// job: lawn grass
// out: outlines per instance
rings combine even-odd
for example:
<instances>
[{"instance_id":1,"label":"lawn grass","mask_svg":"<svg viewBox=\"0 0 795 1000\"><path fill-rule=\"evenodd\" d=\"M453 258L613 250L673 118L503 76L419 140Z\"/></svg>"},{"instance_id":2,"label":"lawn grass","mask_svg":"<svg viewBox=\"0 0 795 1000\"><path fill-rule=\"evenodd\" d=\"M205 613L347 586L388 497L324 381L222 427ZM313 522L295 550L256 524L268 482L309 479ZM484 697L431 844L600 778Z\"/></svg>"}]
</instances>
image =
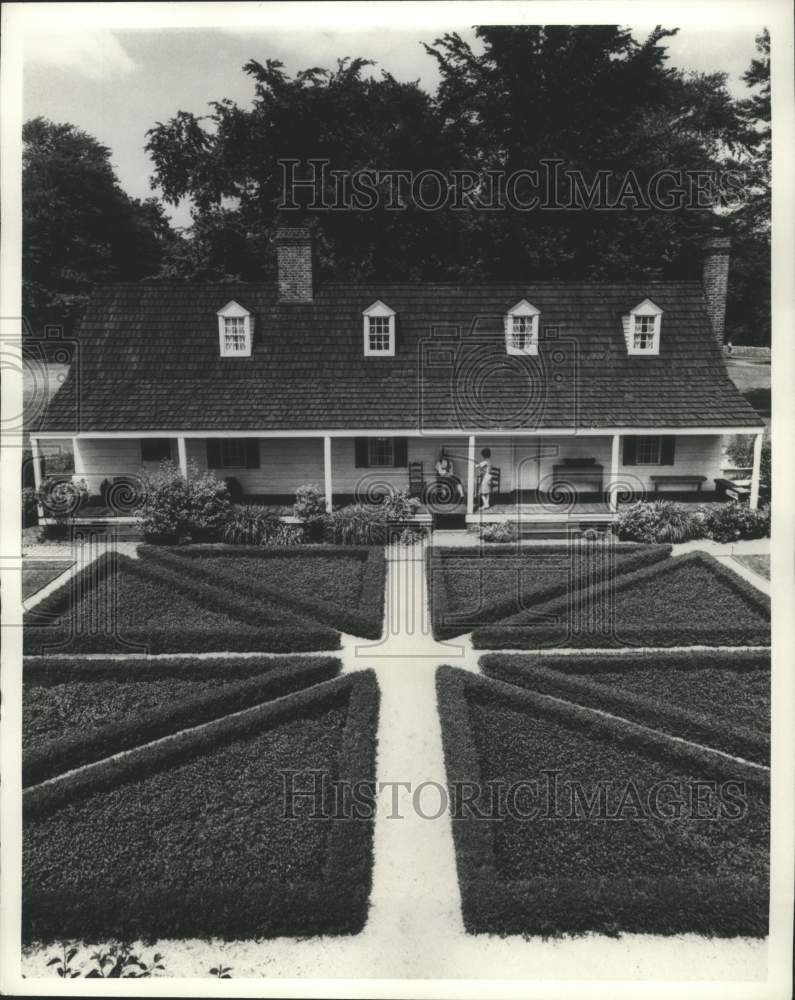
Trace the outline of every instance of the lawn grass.
<instances>
[{"instance_id":1,"label":"lawn grass","mask_svg":"<svg viewBox=\"0 0 795 1000\"><path fill-rule=\"evenodd\" d=\"M169 572L166 568L119 555L107 554L95 561L25 615L24 650L28 656L52 652L143 652L254 651L293 652L339 648L339 635L327 627L306 620L275 603L247 601L226 590L209 586L185 573Z\"/></svg>"},{"instance_id":2,"label":"lawn grass","mask_svg":"<svg viewBox=\"0 0 795 1000\"><path fill-rule=\"evenodd\" d=\"M440 668L437 685L447 771L453 805L453 828L465 926L470 933L555 935L586 932L675 934L693 932L709 936L765 936L768 918L769 785L766 773L643 731L634 726L453 668ZM507 811L500 820L474 818L465 796L457 792L461 782L502 783L503 788L525 782L515 800L523 815ZM473 801L489 815L493 800L485 792Z\"/></svg>"},{"instance_id":3,"label":"lawn grass","mask_svg":"<svg viewBox=\"0 0 795 1000\"><path fill-rule=\"evenodd\" d=\"M713 646L747 646L770 644L770 599L705 553L695 552L617 576L610 582L592 586L557 599L539 603L535 608L474 631L472 639L475 648L503 648L530 649L551 646L572 646L586 648L632 646L651 647L702 645Z\"/></svg>"},{"instance_id":4,"label":"lawn grass","mask_svg":"<svg viewBox=\"0 0 795 1000\"><path fill-rule=\"evenodd\" d=\"M318 545L282 548L256 546L193 545L178 547L142 546L138 554L149 565L174 574L186 573L205 584L234 593L246 601L273 605L301 618L365 638L379 638L383 629L384 605L385 559L383 548Z\"/></svg>"},{"instance_id":5,"label":"lawn grass","mask_svg":"<svg viewBox=\"0 0 795 1000\"><path fill-rule=\"evenodd\" d=\"M767 651L744 651L731 654L701 650L684 653L663 651L625 656L577 655L561 657L494 654L481 658L481 669L489 676L533 690L548 693L582 705L593 707L704 745L767 765L770 753L770 657Z\"/></svg>"},{"instance_id":6,"label":"lawn grass","mask_svg":"<svg viewBox=\"0 0 795 1000\"><path fill-rule=\"evenodd\" d=\"M69 558L64 560L31 560L23 561L21 586L22 600L25 600L45 587L72 566L74 561Z\"/></svg>"},{"instance_id":7,"label":"lawn grass","mask_svg":"<svg viewBox=\"0 0 795 1000\"><path fill-rule=\"evenodd\" d=\"M496 622L546 602L667 559L672 551L669 545L620 544L613 541L562 546L523 546L519 549L514 545L491 547L483 553L461 548L435 548L428 551L427 566L434 634L438 639L451 638L484 625Z\"/></svg>"},{"instance_id":8,"label":"lawn grass","mask_svg":"<svg viewBox=\"0 0 795 1000\"><path fill-rule=\"evenodd\" d=\"M771 570L770 555L764 554L752 554L750 555L735 555L734 559L742 565L768 580L771 578Z\"/></svg>"},{"instance_id":9,"label":"lawn grass","mask_svg":"<svg viewBox=\"0 0 795 1000\"><path fill-rule=\"evenodd\" d=\"M293 803L293 817L285 816L284 772L316 770L329 781L374 782L378 690L373 673L366 671L314 686L158 745L135 750L115 766L106 761L25 792L23 851L23 937L26 942L91 938L151 941L160 937L221 937L229 939L293 935L357 933L366 920L372 865L372 817L326 821L309 815L321 801L306 797Z\"/></svg>"},{"instance_id":10,"label":"lawn grass","mask_svg":"<svg viewBox=\"0 0 795 1000\"><path fill-rule=\"evenodd\" d=\"M291 657L256 660L192 661L173 663L153 661L143 665L129 661L50 662L27 664L23 687L23 786L35 784L75 768L179 731L287 694L295 690L332 678L341 671L340 661L329 657Z\"/></svg>"}]
</instances>

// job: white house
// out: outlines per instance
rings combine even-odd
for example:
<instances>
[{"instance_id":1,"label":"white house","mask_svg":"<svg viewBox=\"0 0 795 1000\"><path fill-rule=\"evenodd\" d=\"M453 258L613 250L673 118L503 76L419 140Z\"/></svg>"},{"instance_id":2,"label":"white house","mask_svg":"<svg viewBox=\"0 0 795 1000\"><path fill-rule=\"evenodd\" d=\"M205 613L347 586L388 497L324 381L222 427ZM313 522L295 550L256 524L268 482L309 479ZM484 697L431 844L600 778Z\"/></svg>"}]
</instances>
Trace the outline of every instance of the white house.
<instances>
[{"instance_id":1,"label":"white house","mask_svg":"<svg viewBox=\"0 0 795 1000\"><path fill-rule=\"evenodd\" d=\"M757 506L763 423L723 370L722 347L729 254L727 238L712 238L706 249L702 281L546 282L471 284L315 284L310 236L303 228L277 231L277 284L199 284L151 282L96 287L78 337L78 350L66 381L31 434L37 478L42 479L42 444L72 442L76 474L98 492L102 481L142 473L169 457L188 475L193 467L235 479L246 495L264 502L289 502L299 484L316 483L324 490L328 507L394 487L419 491L435 482L434 463L443 447L465 488L465 517L477 519L475 465L486 446L500 479L490 518L521 512L524 518L609 518L622 497L662 494L683 499L713 499L721 472L722 437L753 433L756 443L750 505Z\"/></svg>"}]
</instances>

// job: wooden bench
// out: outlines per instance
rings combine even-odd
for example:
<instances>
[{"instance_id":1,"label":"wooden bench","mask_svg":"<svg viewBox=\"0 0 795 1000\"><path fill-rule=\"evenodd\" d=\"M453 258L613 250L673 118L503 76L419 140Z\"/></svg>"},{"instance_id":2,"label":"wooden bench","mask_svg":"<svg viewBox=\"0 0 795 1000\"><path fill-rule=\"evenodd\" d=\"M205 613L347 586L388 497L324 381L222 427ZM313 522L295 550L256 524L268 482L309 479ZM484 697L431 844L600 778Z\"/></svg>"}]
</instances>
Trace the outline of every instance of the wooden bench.
<instances>
[{"instance_id":1,"label":"wooden bench","mask_svg":"<svg viewBox=\"0 0 795 1000\"><path fill-rule=\"evenodd\" d=\"M654 475L650 476L651 483L654 483L654 492L658 494L661 483L676 483L695 487L697 492L701 492L703 483L707 481L707 477L702 475L673 474L667 475Z\"/></svg>"},{"instance_id":2,"label":"wooden bench","mask_svg":"<svg viewBox=\"0 0 795 1000\"><path fill-rule=\"evenodd\" d=\"M716 496L728 499L745 500L750 497L750 488L745 485L726 478L716 478L715 482Z\"/></svg>"}]
</instances>

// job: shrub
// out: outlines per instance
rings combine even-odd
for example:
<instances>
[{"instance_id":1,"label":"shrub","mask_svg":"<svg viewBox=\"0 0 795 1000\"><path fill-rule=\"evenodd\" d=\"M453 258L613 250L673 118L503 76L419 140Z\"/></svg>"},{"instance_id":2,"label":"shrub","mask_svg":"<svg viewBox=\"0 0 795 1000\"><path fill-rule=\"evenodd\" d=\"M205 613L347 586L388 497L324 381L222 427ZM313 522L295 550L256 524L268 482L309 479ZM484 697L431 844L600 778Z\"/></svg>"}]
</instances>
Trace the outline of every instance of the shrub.
<instances>
[{"instance_id":1,"label":"shrub","mask_svg":"<svg viewBox=\"0 0 795 1000\"><path fill-rule=\"evenodd\" d=\"M263 544L268 536L272 535L280 523L279 518L274 509L260 505L236 505L232 507L223 529L223 540L229 544L244 545L256 545Z\"/></svg>"},{"instance_id":2,"label":"shrub","mask_svg":"<svg viewBox=\"0 0 795 1000\"><path fill-rule=\"evenodd\" d=\"M729 459L737 468L751 468L753 464L753 437L746 435L736 435L731 440L726 450ZM765 496L770 496L771 486L771 444L770 440L764 440L762 447L760 469L760 491Z\"/></svg>"},{"instance_id":3,"label":"shrub","mask_svg":"<svg viewBox=\"0 0 795 1000\"><path fill-rule=\"evenodd\" d=\"M668 501L637 502L621 510L613 529L620 539L648 543L681 543L704 536L703 517L700 513L693 514L680 504Z\"/></svg>"},{"instance_id":4,"label":"shrub","mask_svg":"<svg viewBox=\"0 0 795 1000\"><path fill-rule=\"evenodd\" d=\"M380 545L385 543L387 535L387 516L383 508L354 504L342 508L332 513L327 520L326 539L334 544L357 545Z\"/></svg>"},{"instance_id":5,"label":"shrub","mask_svg":"<svg viewBox=\"0 0 795 1000\"><path fill-rule=\"evenodd\" d=\"M164 460L156 473L146 478L144 499L138 514L145 540L157 544L177 543L192 540L213 541L219 539L230 510L229 494L226 485L210 472L200 474L197 466L191 464L187 481L173 463Z\"/></svg>"},{"instance_id":6,"label":"shrub","mask_svg":"<svg viewBox=\"0 0 795 1000\"><path fill-rule=\"evenodd\" d=\"M292 525L279 521L273 531L263 540L262 544L275 547L290 547L302 544L305 540L304 535L304 527Z\"/></svg>"},{"instance_id":7,"label":"shrub","mask_svg":"<svg viewBox=\"0 0 795 1000\"><path fill-rule=\"evenodd\" d=\"M417 498L409 496L407 489L399 491L391 491L387 494L381 507L389 521L404 521L409 520L415 516L421 504Z\"/></svg>"},{"instance_id":8,"label":"shrub","mask_svg":"<svg viewBox=\"0 0 795 1000\"><path fill-rule=\"evenodd\" d=\"M21 490L21 498L22 528L34 526L38 523L38 510L36 490L28 485Z\"/></svg>"},{"instance_id":9,"label":"shrub","mask_svg":"<svg viewBox=\"0 0 795 1000\"><path fill-rule=\"evenodd\" d=\"M313 484L305 484L297 487L293 509L294 516L298 518L304 523L308 541L317 541L322 540L326 518L325 495L319 487Z\"/></svg>"},{"instance_id":10,"label":"shrub","mask_svg":"<svg viewBox=\"0 0 795 1000\"><path fill-rule=\"evenodd\" d=\"M742 539L754 539L770 536L770 509L769 504L754 511L741 502L733 501L702 510L703 536L718 542L731 542Z\"/></svg>"},{"instance_id":11,"label":"shrub","mask_svg":"<svg viewBox=\"0 0 795 1000\"><path fill-rule=\"evenodd\" d=\"M508 543L516 541L519 538L516 523L507 521L484 525L481 529L480 536L482 541L490 543Z\"/></svg>"}]
</instances>

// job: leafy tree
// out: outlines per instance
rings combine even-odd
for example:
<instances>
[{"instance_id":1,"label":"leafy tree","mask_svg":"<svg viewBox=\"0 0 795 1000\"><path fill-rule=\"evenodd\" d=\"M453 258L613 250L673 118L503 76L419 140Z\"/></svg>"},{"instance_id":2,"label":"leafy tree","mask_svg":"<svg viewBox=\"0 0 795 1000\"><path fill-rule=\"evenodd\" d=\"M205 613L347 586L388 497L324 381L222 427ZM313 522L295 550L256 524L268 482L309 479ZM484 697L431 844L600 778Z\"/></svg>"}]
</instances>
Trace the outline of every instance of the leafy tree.
<instances>
[{"instance_id":1,"label":"leafy tree","mask_svg":"<svg viewBox=\"0 0 795 1000\"><path fill-rule=\"evenodd\" d=\"M173 237L162 206L153 198L142 201L128 197L119 186L111 163L109 149L71 124L57 124L39 116L23 125L23 305L27 319L36 327L47 322L71 327L81 313L92 285L97 282L137 279L158 273L164 245Z\"/></svg>"},{"instance_id":2,"label":"leafy tree","mask_svg":"<svg viewBox=\"0 0 795 1000\"><path fill-rule=\"evenodd\" d=\"M738 103L738 112L741 123L741 152L734 166L745 176L746 201L731 215L734 250L730 274L727 319L728 334L735 342L753 344L770 344L771 304L770 272L771 264L771 111L770 88L770 33L765 29L756 39L758 58L753 59L743 78L751 91L750 96Z\"/></svg>"}]
</instances>

